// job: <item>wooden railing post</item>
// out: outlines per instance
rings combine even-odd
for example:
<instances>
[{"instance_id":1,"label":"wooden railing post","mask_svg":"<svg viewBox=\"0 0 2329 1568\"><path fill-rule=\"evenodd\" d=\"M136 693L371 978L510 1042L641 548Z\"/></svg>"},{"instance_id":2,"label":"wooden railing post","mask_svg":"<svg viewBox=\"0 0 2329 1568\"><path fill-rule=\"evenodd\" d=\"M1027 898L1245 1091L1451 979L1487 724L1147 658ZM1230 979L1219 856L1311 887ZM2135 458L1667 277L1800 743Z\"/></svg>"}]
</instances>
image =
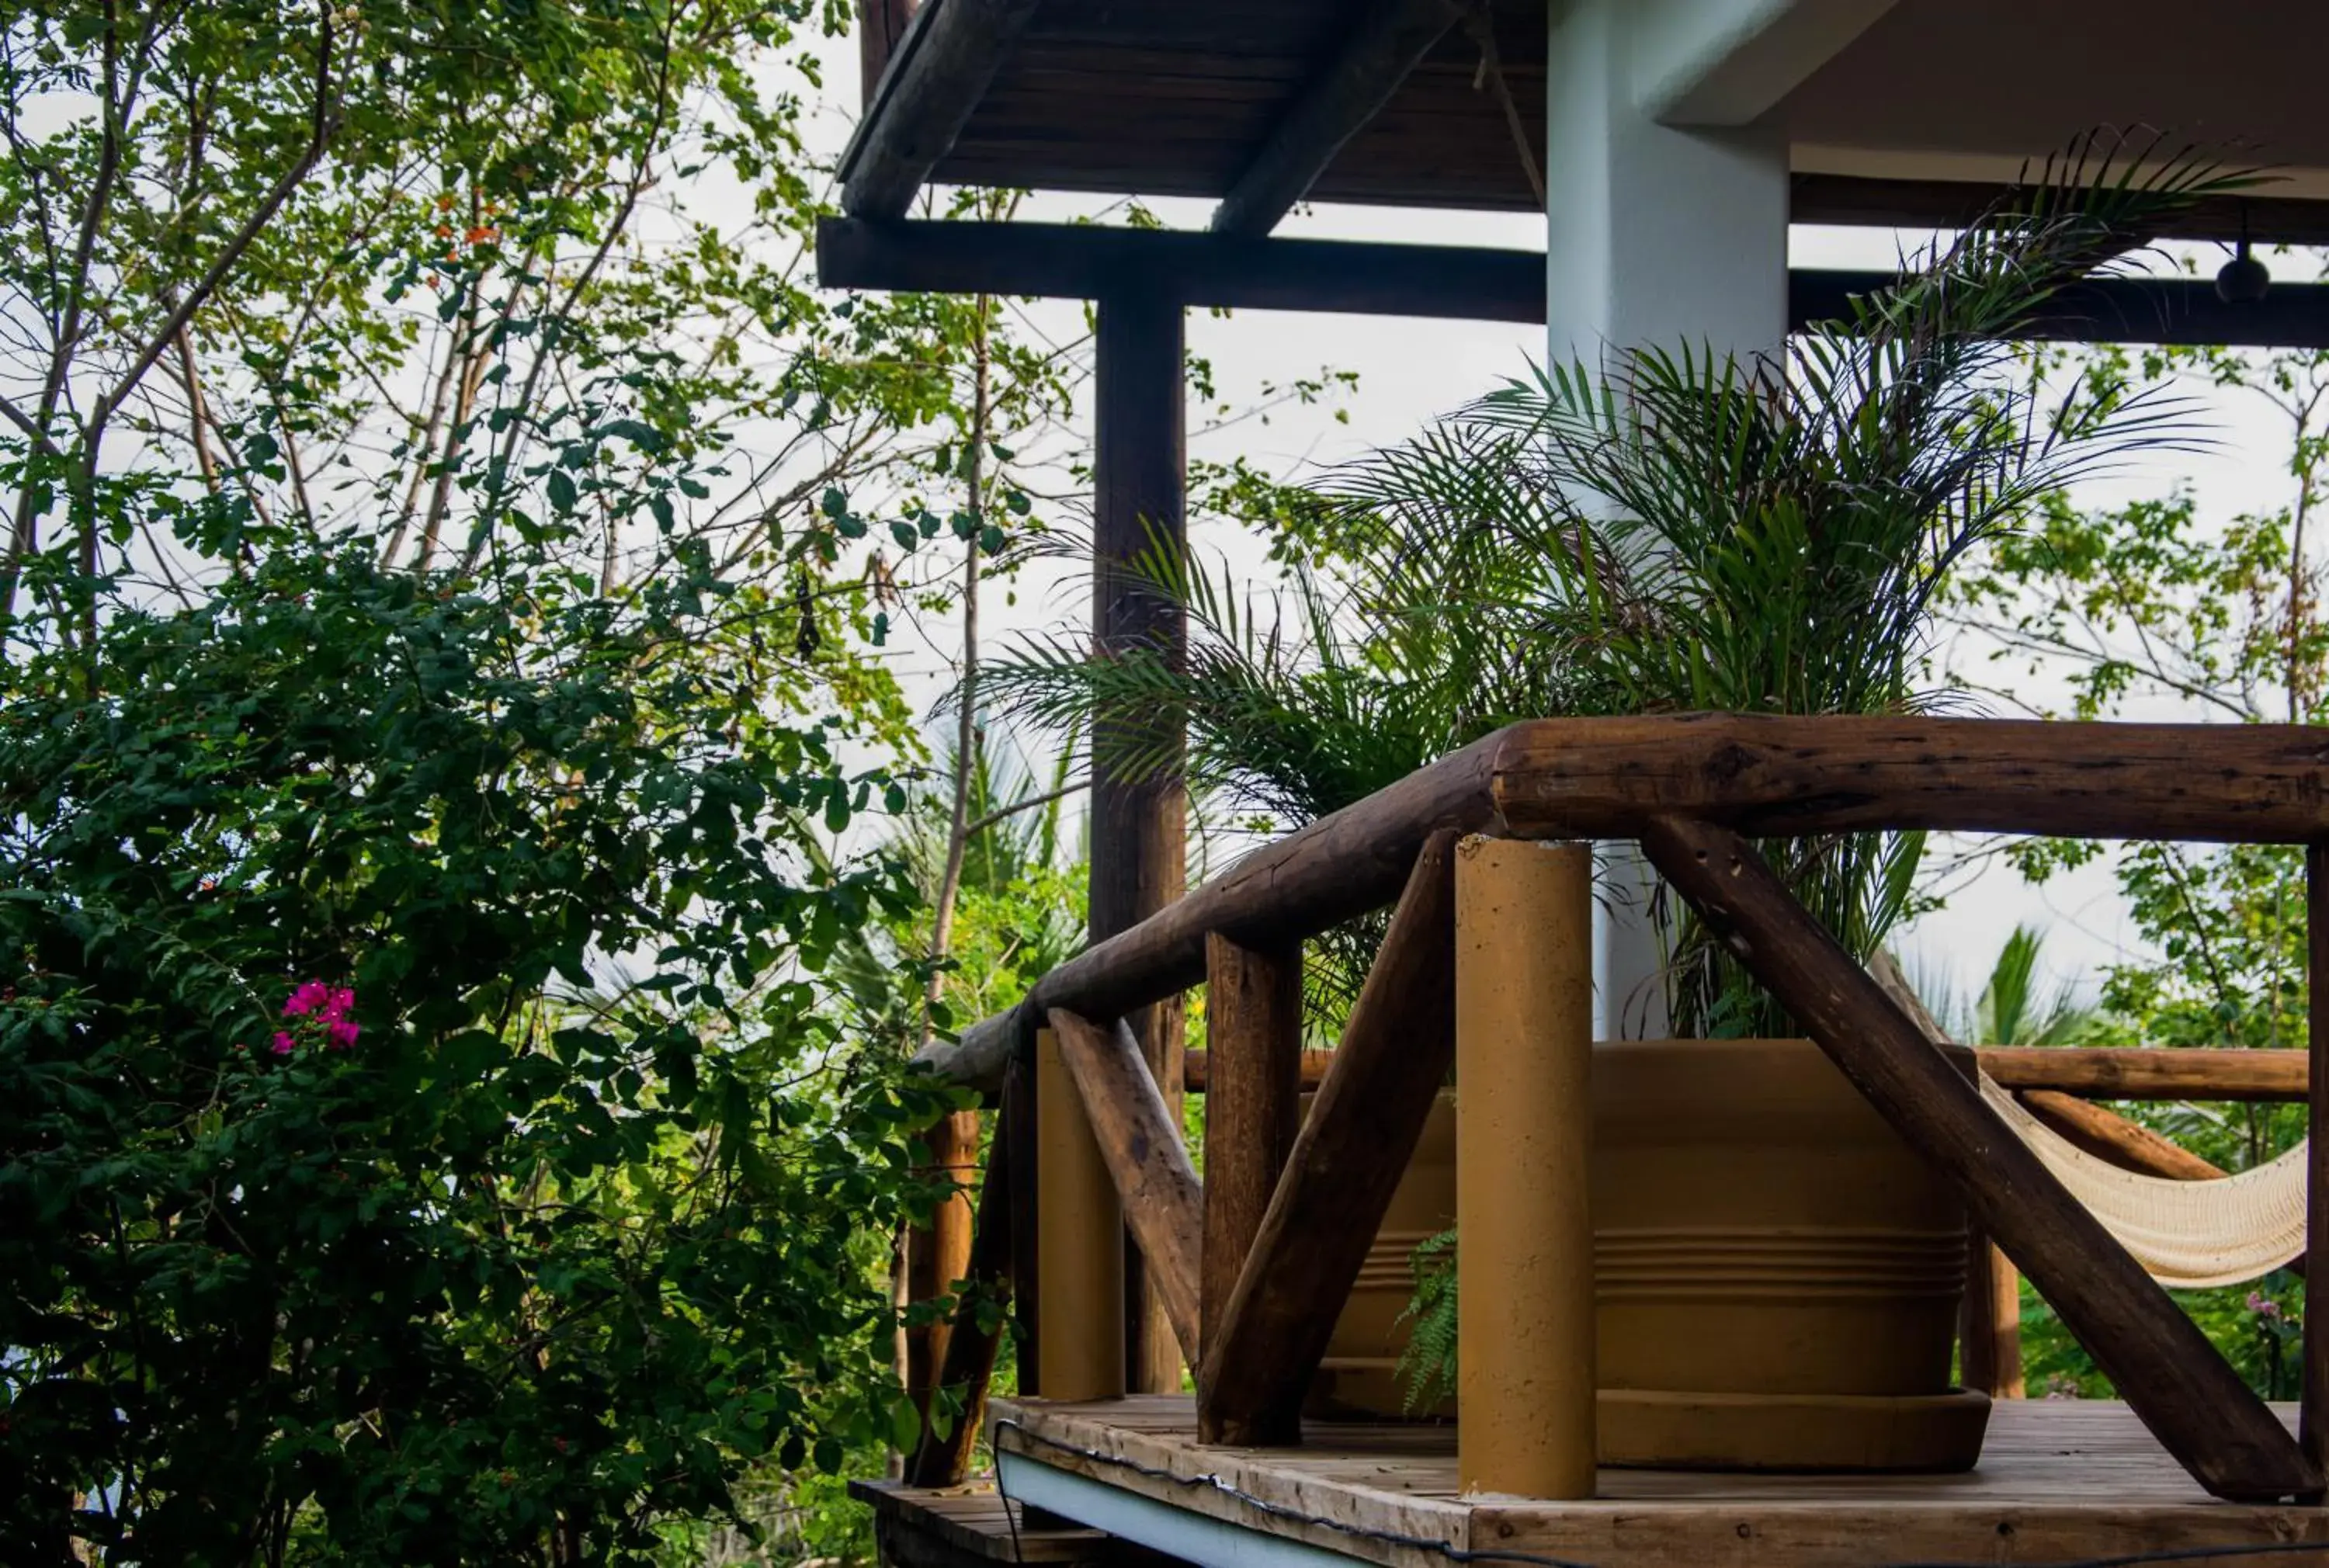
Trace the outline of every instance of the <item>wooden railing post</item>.
<instances>
[{"instance_id":1,"label":"wooden railing post","mask_svg":"<svg viewBox=\"0 0 2329 1568\"><path fill-rule=\"evenodd\" d=\"M2313 1289L2314 1260L2329 1257L2329 842L2315 841L2306 848L2306 904L2308 925L2308 1046L2309 1066L2306 1253L2307 1297L2304 1323L2300 1446L2323 1474L2329 1477L2329 1287L2316 1294Z\"/></svg>"},{"instance_id":2,"label":"wooden railing post","mask_svg":"<svg viewBox=\"0 0 2329 1568\"><path fill-rule=\"evenodd\" d=\"M973 1242L973 1207L970 1188L976 1170L981 1117L975 1109L943 1115L919 1141L926 1176L953 1182L955 1190L938 1203L928 1225L910 1227L907 1236L907 1300L909 1304L931 1302L948 1296L968 1272ZM946 1356L951 1320L942 1318L907 1329L907 1386L918 1410L927 1420L932 1394Z\"/></svg>"},{"instance_id":3,"label":"wooden railing post","mask_svg":"<svg viewBox=\"0 0 2329 1568\"><path fill-rule=\"evenodd\" d=\"M1059 1401L1116 1398L1125 1394L1123 1216L1114 1186L1053 1030L1037 1033L1035 1074L1041 1189L1038 1209L1040 1271L1036 1285L1041 1329L1038 1376L1043 1397Z\"/></svg>"},{"instance_id":4,"label":"wooden railing post","mask_svg":"<svg viewBox=\"0 0 2329 1568\"><path fill-rule=\"evenodd\" d=\"M962 1407L948 1430L941 1435L926 1405L924 1432L905 1476L910 1486L955 1487L966 1480L978 1436L1003 1332L1002 1320L992 1312L1014 1291L1009 1109L997 1121L976 1209L975 1230L961 1294L947 1340L937 1388L959 1392Z\"/></svg>"},{"instance_id":5,"label":"wooden railing post","mask_svg":"<svg viewBox=\"0 0 2329 1568\"><path fill-rule=\"evenodd\" d=\"M1260 950L1217 933L1208 935L1206 1013L1210 1060L1204 1131L1203 1231L1200 1311L1200 1341L1219 1332L1236 1284L1301 1125L1300 1086L1303 991L1301 949ZM1223 1424L1208 1388L1200 1385L1197 1403L1201 1441L1222 1442ZM1292 1441L1299 1433L1279 1432L1274 1441Z\"/></svg>"},{"instance_id":6,"label":"wooden railing post","mask_svg":"<svg viewBox=\"0 0 2329 1568\"><path fill-rule=\"evenodd\" d=\"M1968 1235L1968 1255L1960 1338L1960 1376L1964 1386L1998 1398L2022 1399L2025 1391L2020 1337L2019 1273L2010 1260L1977 1229Z\"/></svg>"},{"instance_id":7,"label":"wooden railing post","mask_svg":"<svg viewBox=\"0 0 2329 1568\"><path fill-rule=\"evenodd\" d=\"M1218 1328L1209 1329L1200 1376L1222 1442L1290 1443L1298 1437L1300 1404L1422 1131L1453 1058L1453 832L1434 833L1415 858L1397 910L1266 1211Z\"/></svg>"},{"instance_id":8,"label":"wooden railing post","mask_svg":"<svg viewBox=\"0 0 2329 1568\"><path fill-rule=\"evenodd\" d=\"M1458 1329L1457 1477L1460 1488L1548 1498L1588 1498L1595 1494L1597 1377L1593 1234L1590 1200L1592 1000L1590 848L1584 844L1469 838L1458 846L1455 875Z\"/></svg>"},{"instance_id":9,"label":"wooden railing post","mask_svg":"<svg viewBox=\"0 0 2329 1568\"><path fill-rule=\"evenodd\" d=\"M1977 1224L2010 1253L2155 1436L2212 1494L2232 1499L2272 1499L2318 1492L2323 1474L2202 1332L1982 1099L1979 1092L1799 903L1751 846L1731 830L1686 819L1657 816L1645 824L1641 841L1659 870L1913 1150L1954 1178Z\"/></svg>"}]
</instances>

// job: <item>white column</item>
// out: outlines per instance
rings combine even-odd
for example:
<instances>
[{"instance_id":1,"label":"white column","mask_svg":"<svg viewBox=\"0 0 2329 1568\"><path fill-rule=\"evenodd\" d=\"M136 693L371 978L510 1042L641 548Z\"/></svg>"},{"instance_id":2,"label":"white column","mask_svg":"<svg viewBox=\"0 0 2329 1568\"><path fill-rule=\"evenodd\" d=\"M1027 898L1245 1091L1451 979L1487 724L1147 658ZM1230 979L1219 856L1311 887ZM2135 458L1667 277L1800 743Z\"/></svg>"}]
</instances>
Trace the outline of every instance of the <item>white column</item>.
<instances>
[{"instance_id":1,"label":"white column","mask_svg":"<svg viewBox=\"0 0 2329 1568\"><path fill-rule=\"evenodd\" d=\"M1787 146L1777 136L1750 128L1681 128L1659 123L1644 106L1673 76L1674 7L1643 0L1553 0L1548 80L1548 352L1553 361L1599 363L1607 348L1645 344L1749 356L1780 351L1787 328ZM1645 906L1653 878L1630 844L1605 843L1599 850L1600 892L1627 901L1614 912L1598 904L1595 925L1595 1026L1598 1038L1657 1037L1668 1029L1663 991L1654 981L1664 962Z\"/></svg>"}]
</instances>

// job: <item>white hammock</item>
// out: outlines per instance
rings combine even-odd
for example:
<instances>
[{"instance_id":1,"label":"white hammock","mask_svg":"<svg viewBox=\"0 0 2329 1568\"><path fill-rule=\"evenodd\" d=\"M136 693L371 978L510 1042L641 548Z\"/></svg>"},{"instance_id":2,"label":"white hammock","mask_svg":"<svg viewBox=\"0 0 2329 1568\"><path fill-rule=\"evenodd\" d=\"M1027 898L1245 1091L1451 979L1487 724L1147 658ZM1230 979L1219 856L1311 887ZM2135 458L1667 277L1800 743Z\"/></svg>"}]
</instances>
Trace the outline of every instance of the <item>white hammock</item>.
<instances>
[{"instance_id":1,"label":"white hammock","mask_svg":"<svg viewBox=\"0 0 2329 1568\"><path fill-rule=\"evenodd\" d=\"M2061 1182L2161 1284L2183 1290L2236 1284L2257 1279L2304 1252L2306 1207L2306 1145L2303 1142L2267 1164L2218 1179L2187 1181L2136 1174L2091 1155L2054 1132L1985 1074L1980 1080L1983 1096Z\"/></svg>"}]
</instances>

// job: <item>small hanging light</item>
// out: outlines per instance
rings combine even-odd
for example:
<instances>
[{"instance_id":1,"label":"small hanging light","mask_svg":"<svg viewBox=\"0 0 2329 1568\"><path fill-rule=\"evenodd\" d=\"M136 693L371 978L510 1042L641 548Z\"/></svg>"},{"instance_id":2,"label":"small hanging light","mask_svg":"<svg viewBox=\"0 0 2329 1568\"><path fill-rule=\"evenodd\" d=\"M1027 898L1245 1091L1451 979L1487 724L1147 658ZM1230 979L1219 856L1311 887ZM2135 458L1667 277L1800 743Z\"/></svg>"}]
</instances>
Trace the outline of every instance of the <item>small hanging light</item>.
<instances>
[{"instance_id":1,"label":"small hanging light","mask_svg":"<svg viewBox=\"0 0 2329 1568\"><path fill-rule=\"evenodd\" d=\"M2240 234L2234 257L2221 267L2216 277L2216 291L2221 300L2230 304L2255 304L2264 299L2272 279L2265 264L2252 254L2247 202L2240 203Z\"/></svg>"}]
</instances>

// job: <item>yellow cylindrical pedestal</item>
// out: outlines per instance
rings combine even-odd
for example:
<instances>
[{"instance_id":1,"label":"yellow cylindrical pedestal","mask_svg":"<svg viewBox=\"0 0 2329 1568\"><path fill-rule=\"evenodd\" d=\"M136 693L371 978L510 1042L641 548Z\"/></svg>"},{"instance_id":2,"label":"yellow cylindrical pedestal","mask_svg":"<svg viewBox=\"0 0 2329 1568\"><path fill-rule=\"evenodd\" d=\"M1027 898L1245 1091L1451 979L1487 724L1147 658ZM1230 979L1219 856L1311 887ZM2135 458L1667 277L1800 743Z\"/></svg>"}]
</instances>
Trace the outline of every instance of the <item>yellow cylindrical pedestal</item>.
<instances>
[{"instance_id":1,"label":"yellow cylindrical pedestal","mask_svg":"<svg viewBox=\"0 0 2329 1568\"><path fill-rule=\"evenodd\" d=\"M1070 1401L1121 1397L1126 1392L1123 1219L1116 1190L1051 1029L1037 1034L1036 1062L1038 1208L1038 1389L1045 1399Z\"/></svg>"},{"instance_id":2,"label":"yellow cylindrical pedestal","mask_svg":"<svg viewBox=\"0 0 2329 1568\"><path fill-rule=\"evenodd\" d=\"M1455 871L1458 1264L1458 1478L1463 1489L1559 1499L1592 1497L1596 1479L1596 1324L1590 1193L1592 1040L1590 858L1589 845L1471 838L1459 845Z\"/></svg>"}]
</instances>

